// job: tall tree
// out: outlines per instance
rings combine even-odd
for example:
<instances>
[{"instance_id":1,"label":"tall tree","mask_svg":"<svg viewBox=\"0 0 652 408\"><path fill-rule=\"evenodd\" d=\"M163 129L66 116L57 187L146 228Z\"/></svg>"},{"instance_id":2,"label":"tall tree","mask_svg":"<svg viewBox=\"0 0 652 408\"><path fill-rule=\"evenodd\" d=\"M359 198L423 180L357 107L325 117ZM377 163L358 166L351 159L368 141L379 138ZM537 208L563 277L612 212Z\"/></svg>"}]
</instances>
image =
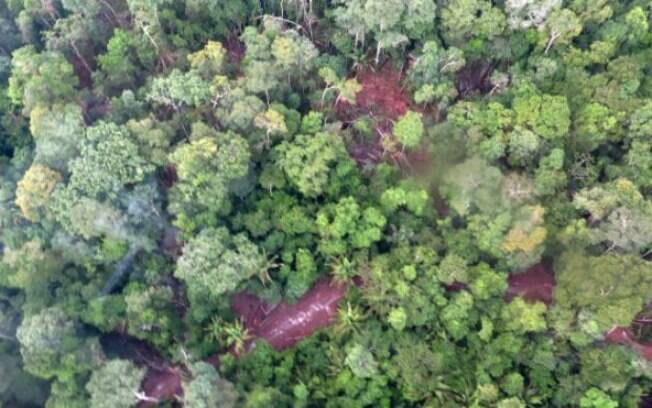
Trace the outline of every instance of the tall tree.
<instances>
[{"instance_id":1,"label":"tall tree","mask_svg":"<svg viewBox=\"0 0 652 408\"><path fill-rule=\"evenodd\" d=\"M131 362L126 360L114 359L105 363L100 367L94 370L86 386L91 397L90 402L90 408L129 408L134 407L139 400L139 392L141 383L145 375L145 369L137 367Z\"/></svg>"}]
</instances>

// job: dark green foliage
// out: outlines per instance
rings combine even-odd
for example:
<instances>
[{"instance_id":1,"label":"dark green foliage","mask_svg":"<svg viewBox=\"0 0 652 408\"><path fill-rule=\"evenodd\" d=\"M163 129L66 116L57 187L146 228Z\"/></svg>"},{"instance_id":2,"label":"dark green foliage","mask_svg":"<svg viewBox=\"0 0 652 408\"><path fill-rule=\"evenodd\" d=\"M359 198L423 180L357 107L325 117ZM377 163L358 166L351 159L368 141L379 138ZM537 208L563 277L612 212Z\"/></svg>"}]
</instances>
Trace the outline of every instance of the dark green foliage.
<instances>
[{"instance_id":1,"label":"dark green foliage","mask_svg":"<svg viewBox=\"0 0 652 408\"><path fill-rule=\"evenodd\" d=\"M635 408L650 389L649 321L652 287L652 63L651 9L647 1L562 0L184 0L8 0L0 5L0 403L5 407L87 408L135 406L157 386L166 393L160 406L219 407L519 407ZM285 334L289 326L308 327L328 313L317 332L277 342L293 346L276 351L263 338ZM184 392L173 399L178 383Z\"/></svg>"}]
</instances>

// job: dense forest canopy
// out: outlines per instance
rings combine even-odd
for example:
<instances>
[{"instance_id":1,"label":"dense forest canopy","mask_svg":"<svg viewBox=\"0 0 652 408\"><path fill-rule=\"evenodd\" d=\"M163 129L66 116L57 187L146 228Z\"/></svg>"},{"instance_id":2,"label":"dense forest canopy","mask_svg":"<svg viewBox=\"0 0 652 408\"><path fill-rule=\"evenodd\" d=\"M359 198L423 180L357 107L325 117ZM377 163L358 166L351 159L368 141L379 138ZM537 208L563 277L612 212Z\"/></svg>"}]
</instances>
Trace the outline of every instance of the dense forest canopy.
<instances>
[{"instance_id":1,"label":"dense forest canopy","mask_svg":"<svg viewBox=\"0 0 652 408\"><path fill-rule=\"evenodd\" d=\"M652 0L0 0L0 407L94 408L163 407L352 407L532 407L635 408L652 402Z\"/></svg>"}]
</instances>

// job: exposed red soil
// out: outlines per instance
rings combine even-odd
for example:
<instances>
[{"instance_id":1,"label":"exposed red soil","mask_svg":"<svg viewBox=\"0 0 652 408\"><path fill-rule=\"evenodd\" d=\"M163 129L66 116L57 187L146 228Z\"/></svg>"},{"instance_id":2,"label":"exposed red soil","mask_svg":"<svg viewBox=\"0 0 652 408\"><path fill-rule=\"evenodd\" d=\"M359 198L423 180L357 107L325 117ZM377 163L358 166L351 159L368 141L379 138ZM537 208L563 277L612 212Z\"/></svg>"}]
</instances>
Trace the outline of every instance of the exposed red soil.
<instances>
[{"instance_id":1,"label":"exposed red soil","mask_svg":"<svg viewBox=\"0 0 652 408\"><path fill-rule=\"evenodd\" d=\"M289 305L286 301L282 301L277 305L271 308L255 296L246 294L237 296L232 302L232 309L243 321L253 338L248 346L251 347L255 338L260 338L266 341L276 350L282 350L294 345L304 338L333 323L337 313L338 302L345 296L347 289L346 285L334 283L331 279L321 279L293 305Z\"/></svg>"},{"instance_id":2,"label":"exposed red soil","mask_svg":"<svg viewBox=\"0 0 652 408\"><path fill-rule=\"evenodd\" d=\"M337 313L338 302L346 295L347 286L343 284L335 284L329 279L321 279L292 306L284 300L272 308L255 295L244 293L235 294L231 300L232 311L241 319L252 337L245 346L244 352L250 351L253 347L256 339L264 339L276 350L282 350L297 344L300 340L333 323ZM123 335L116 335L105 336L110 348L118 348L121 358L130 358L139 364L148 366L148 370L142 385L143 394L149 399L160 401L170 400L184 395L182 383L183 368L175 367L160 357L158 353L145 343ZM219 355L214 355L205 360L215 366L219 366ZM144 408L154 406L155 402L143 401L137 407ZM240 355L232 346L228 351L235 355Z\"/></svg>"},{"instance_id":3,"label":"exposed red soil","mask_svg":"<svg viewBox=\"0 0 652 408\"><path fill-rule=\"evenodd\" d=\"M171 188L178 180L178 176L177 171L175 166L171 164L167 165L161 170L159 178L162 185L167 189Z\"/></svg>"},{"instance_id":4,"label":"exposed red soil","mask_svg":"<svg viewBox=\"0 0 652 408\"><path fill-rule=\"evenodd\" d=\"M540 301L548 305L552 303L553 299L553 292L555 284L554 274L542 264L538 264L531 267L526 271L522 273L513 273L508 276L508 288L505 295L506 300L511 300L516 296L520 296L526 300L531 301Z\"/></svg>"},{"instance_id":5,"label":"exposed red soil","mask_svg":"<svg viewBox=\"0 0 652 408\"><path fill-rule=\"evenodd\" d=\"M337 118L346 122L354 122L358 117L367 116L378 117L395 120L406 113L410 105L410 96L402 84L402 73L393 68L390 64L385 64L382 68L375 70L368 68L359 71L355 78L362 87L356 96L356 100L354 105L342 100L335 106Z\"/></svg>"},{"instance_id":6,"label":"exposed red soil","mask_svg":"<svg viewBox=\"0 0 652 408\"><path fill-rule=\"evenodd\" d=\"M410 95L403 85L403 73L397 70L390 64L386 64L375 70L370 67L359 70L354 77L362 87L358 93L354 104L340 99L335 102L334 109L336 117L347 125L351 124L361 118L370 118L374 127L374 133L370 140L349 143L348 147L350 156L361 166L379 163L386 159L389 153L383 145L383 139L391 136L394 121L406 113L411 105Z\"/></svg>"},{"instance_id":7,"label":"exposed red soil","mask_svg":"<svg viewBox=\"0 0 652 408\"><path fill-rule=\"evenodd\" d=\"M461 282L452 282L454 283L448 285L444 285L446 291L451 292L458 292L464 290L468 290L469 288L468 284Z\"/></svg>"},{"instance_id":8,"label":"exposed red soil","mask_svg":"<svg viewBox=\"0 0 652 408\"><path fill-rule=\"evenodd\" d=\"M245 328L250 329L259 326L262 321L268 316L272 308L266 303L260 299L256 295L245 293L239 293L231 297L231 310L242 322Z\"/></svg>"},{"instance_id":9,"label":"exposed red soil","mask_svg":"<svg viewBox=\"0 0 652 408\"><path fill-rule=\"evenodd\" d=\"M227 57L228 63L234 66L236 70L236 74L240 74L240 64L246 53L246 47L244 43L239 39L239 33L235 32L229 36L224 45L227 51Z\"/></svg>"},{"instance_id":10,"label":"exposed red soil","mask_svg":"<svg viewBox=\"0 0 652 408\"><path fill-rule=\"evenodd\" d=\"M153 370L149 369L142 384L142 391L148 399L152 399L152 401L143 401L138 404L138 408L143 408L156 406L158 401L169 400L183 395L182 378L181 374L177 368L169 367L163 371Z\"/></svg>"},{"instance_id":11,"label":"exposed red soil","mask_svg":"<svg viewBox=\"0 0 652 408\"><path fill-rule=\"evenodd\" d=\"M371 140L362 141L360 142L354 141L349 143L347 147L350 157L354 159L359 166L374 165L384 161L386 154L382 140L387 135L391 135L393 124L388 120L382 120L376 126Z\"/></svg>"},{"instance_id":12,"label":"exposed red soil","mask_svg":"<svg viewBox=\"0 0 652 408\"><path fill-rule=\"evenodd\" d=\"M538 264L521 273L513 273L508 275L508 287L505 293L505 300L510 301L517 296L519 296L528 301L534 302L539 301L549 305L553 302L553 293L555 282L553 273L542 264ZM458 292L462 290L468 290L469 288L467 284L459 282L455 282L449 285L445 285L445 289L450 292Z\"/></svg>"},{"instance_id":13,"label":"exposed red soil","mask_svg":"<svg viewBox=\"0 0 652 408\"><path fill-rule=\"evenodd\" d=\"M241 293L234 295L231 299L231 310L240 318L252 337L246 344L244 352L250 351L253 347L256 339L262 339L269 343L275 350L282 350L295 345L304 338L333 323L336 317L339 301L346 295L347 285L337 284L325 277L319 281L292 306L284 300L272 307L253 294ZM178 398L183 394L182 380L183 368L175 367L160 357L158 353L145 343L121 334L103 336L103 345L108 342L108 348L117 350L120 357L133 359L136 363L149 367L141 389L146 397L160 401ZM530 301L542 301L548 305L553 301L552 292L555 284L553 272L542 264L538 264L519 274L510 274L508 278L509 286L505 295L507 301L518 295ZM652 360L652 344L647 344L637 341L630 328L616 327L605 334L605 340L610 343L627 345L631 347L647 360ZM468 288L463 284L454 284L446 288L454 292ZM219 366L219 355L214 355L205 360L215 366ZM137 407L144 408L154 406L153 402L143 401ZM232 346L228 351L235 355L239 355Z\"/></svg>"},{"instance_id":14,"label":"exposed red soil","mask_svg":"<svg viewBox=\"0 0 652 408\"><path fill-rule=\"evenodd\" d=\"M79 81L80 86L84 88L92 88L93 84L92 77L92 72L88 70L91 69L79 56L74 53L70 55L70 62L73 67L73 70Z\"/></svg>"},{"instance_id":15,"label":"exposed red soil","mask_svg":"<svg viewBox=\"0 0 652 408\"><path fill-rule=\"evenodd\" d=\"M159 400L166 400L174 398L183 394L182 385L182 376L181 369L174 366L161 356L152 346L145 342L124 334L116 333L112 333L101 336L100 340L103 348L107 354L114 354L121 358L130 360L140 366L147 367L147 371L141 386L142 393L149 398ZM147 401L143 401L138 404L139 408L151 407L157 405L153 402Z\"/></svg>"},{"instance_id":16,"label":"exposed red soil","mask_svg":"<svg viewBox=\"0 0 652 408\"><path fill-rule=\"evenodd\" d=\"M505 295L506 300L511 300L516 296L520 296L529 301L540 301L549 306L553 300L553 293L555 282L553 273L546 267L542 264L538 264L528 269L525 273L510 274L508 278L509 285ZM647 360L652 360L652 344L648 343L640 342L633 333L631 327L614 327L605 334L605 339L608 343L628 345L640 355Z\"/></svg>"},{"instance_id":17,"label":"exposed red soil","mask_svg":"<svg viewBox=\"0 0 652 408\"><path fill-rule=\"evenodd\" d=\"M605 338L609 343L616 344L622 344L630 346L633 349L646 360L652 360L652 344L639 342L635 337L630 328L626 327L615 327L606 333Z\"/></svg>"}]
</instances>

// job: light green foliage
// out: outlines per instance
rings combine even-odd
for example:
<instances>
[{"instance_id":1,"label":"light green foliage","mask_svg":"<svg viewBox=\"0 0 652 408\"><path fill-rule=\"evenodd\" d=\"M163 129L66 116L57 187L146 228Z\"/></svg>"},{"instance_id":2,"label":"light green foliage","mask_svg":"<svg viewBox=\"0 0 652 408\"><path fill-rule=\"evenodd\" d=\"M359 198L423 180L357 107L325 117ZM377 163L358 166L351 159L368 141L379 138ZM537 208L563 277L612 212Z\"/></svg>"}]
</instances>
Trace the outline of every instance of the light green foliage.
<instances>
[{"instance_id":1,"label":"light green foliage","mask_svg":"<svg viewBox=\"0 0 652 408\"><path fill-rule=\"evenodd\" d=\"M254 125L258 128L265 130L268 144L269 144L270 136L277 134L282 135L286 134L288 131L284 116L276 110L272 109L268 109L268 110L257 115L254 120Z\"/></svg>"},{"instance_id":2,"label":"light green foliage","mask_svg":"<svg viewBox=\"0 0 652 408\"><path fill-rule=\"evenodd\" d=\"M422 121L421 114L413 111L409 111L394 124L393 132L400 143L407 148L414 148L418 146L424 134L424 129Z\"/></svg>"},{"instance_id":3,"label":"light green foliage","mask_svg":"<svg viewBox=\"0 0 652 408\"><path fill-rule=\"evenodd\" d=\"M193 125L193 139L188 143L181 144L170 154L169 159L175 166L179 180L170 191L171 202L168 210L174 214L187 215L193 216L193 212L209 210L216 211L224 210L228 203L230 184L236 180L247 175L249 167L250 153L248 143L240 136L234 133L218 133L199 122Z\"/></svg>"},{"instance_id":4,"label":"light green foliage","mask_svg":"<svg viewBox=\"0 0 652 408\"><path fill-rule=\"evenodd\" d=\"M322 112L310 111L308 114L302 117L301 128L301 132L305 134L315 134L319 132L322 128L324 118Z\"/></svg>"},{"instance_id":5,"label":"light green foliage","mask_svg":"<svg viewBox=\"0 0 652 408\"><path fill-rule=\"evenodd\" d=\"M526 268L538 262L544 249L544 245L547 234L547 230L544 224L544 217L545 209L540 206L533 206L527 205L521 207L512 213L512 218L511 227L504 236L501 249L505 252L508 257L508 264L517 270Z\"/></svg>"},{"instance_id":6,"label":"light green foliage","mask_svg":"<svg viewBox=\"0 0 652 408\"><path fill-rule=\"evenodd\" d=\"M316 224L318 232L321 238L319 245L321 252L327 255L337 255L344 254L348 248L368 248L374 243L380 240L386 219L379 210L374 207L361 208L353 197L344 197L336 204L327 206L317 214Z\"/></svg>"},{"instance_id":7,"label":"light green foliage","mask_svg":"<svg viewBox=\"0 0 652 408\"><path fill-rule=\"evenodd\" d=\"M511 163L518 164L524 164L536 158L541 142L540 138L533 132L527 129L517 126L509 136L509 142L508 146L509 150L509 158Z\"/></svg>"},{"instance_id":8,"label":"light green foliage","mask_svg":"<svg viewBox=\"0 0 652 408\"><path fill-rule=\"evenodd\" d=\"M58 170L66 171L69 160L74 158L79 152L80 144L84 137L85 130L83 125L81 108L75 104L68 104L64 105L56 104L50 107L39 106L34 108L30 113L30 130L36 145L35 162L44 164Z\"/></svg>"},{"instance_id":9,"label":"light green foliage","mask_svg":"<svg viewBox=\"0 0 652 408\"><path fill-rule=\"evenodd\" d=\"M582 32L582 24L576 14L571 10L563 8L552 12L546 20L544 28L548 36L545 43L545 52L547 53L553 45L556 46L566 45Z\"/></svg>"},{"instance_id":10,"label":"light green foliage","mask_svg":"<svg viewBox=\"0 0 652 408\"><path fill-rule=\"evenodd\" d=\"M575 120L577 144L586 151L591 151L606 141L616 128L618 121L617 117L606 107L598 103L592 103L583 107Z\"/></svg>"},{"instance_id":11,"label":"light green foliage","mask_svg":"<svg viewBox=\"0 0 652 408\"><path fill-rule=\"evenodd\" d=\"M570 110L568 106L566 98L562 96L542 95L535 94L529 96L517 97L513 103L513 108L516 115L516 123L529 129L542 138L553 143L557 143L568 135L570 123Z\"/></svg>"},{"instance_id":12,"label":"light green foliage","mask_svg":"<svg viewBox=\"0 0 652 408\"><path fill-rule=\"evenodd\" d=\"M104 364L93 372L88 383L87 382L86 388L91 396L90 403L90 408L129 408L134 406L138 401L137 394L140 389L140 385L145 375L145 369L139 368L129 361L125 360L115 359Z\"/></svg>"},{"instance_id":13,"label":"light green foliage","mask_svg":"<svg viewBox=\"0 0 652 408\"><path fill-rule=\"evenodd\" d=\"M362 85L354 78L354 79L339 78L336 72L331 67L322 67L318 73L327 86L322 93L321 100L323 106L327 93L332 90L336 90L338 94L334 102L336 103L342 100L351 104L355 103L357 93L362 89Z\"/></svg>"},{"instance_id":14,"label":"light green foliage","mask_svg":"<svg viewBox=\"0 0 652 408\"><path fill-rule=\"evenodd\" d=\"M475 102L468 102L462 101L451 108L449 112L449 121L464 131L467 150L489 161L494 161L504 156L507 149L508 133L514 122L514 112L498 102L490 102L485 105Z\"/></svg>"},{"instance_id":15,"label":"light green foliage","mask_svg":"<svg viewBox=\"0 0 652 408\"><path fill-rule=\"evenodd\" d=\"M437 278L444 284L450 285L456 282L463 283L468 283L468 272L466 260L457 254L452 253L445 255L437 269Z\"/></svg>"},{"instance_id":16,"label":"light green foliage","mask_svg":"<svg viewBox=\"0 0 652 408\"><path fill-rule=\"evenodd\" d=\"M126 309L126 315L129 333L135 337L150 341L152 343L162 348L169 344L172 340L173 332L179 329L180 325L173 306L174 298L174 294L171 288L167 287L150 287L146 289L135 288L129 291L124 298Z\"/></svg>"},{"instance_id":17,"label":"light green foliage","mask_svg":"<svg viewBox=\"0 0 652 408\"><path fill-rule=\"evenodd\" d=\"M583 396L580 401L580 408L618 408L618 403L610 398L608 394L604 393L603 391L598 388L592 387Z\"/></svg>"},{"instance_id":18,"label":"light green foliage","mask_svg":"<svg viewBox=\"0 0 652 408\"><path fill-rule=\"evenodd\" d=\"M278 164L285 173L289 181L304 195L308 197L315 197L321 195L329 182L330 173L335 165L345 153L344 147L340 138L334 134L320 132L314 135L297 135L292 142L284 142L277 147L278 157Z\"/></svg>"},{"instance_id":19,"label":"light green foliage","mask_svg":"<svg viewBox=\"0 0 652 408\"><path fill-rule=\"evenodd\" d=\"M649 42L650 39L648 17L645 10L641 7L637 6L628 11L625 17L625 23L628 29L627 41L629 45L637 45L643 42Z\"/></svg>"},{"instance_id":20,"label":"light green foliage","mask_svg":"<svg viewBox=\"0 0 652 408\"><path fill-rule=\"evenodd\" d=\"M57 377L63 380L69 380L76 374L89 371L97 365L102 356L100 348L96 338L83 339L80 335L80 326L70 318L58 307L52 307L43 310L37 314L25 318L17 331L16 336L20 343L21 351L26 370L33 374L46 379Z\"/></svg>"},{"instance_id":21,"label":"light green foliage","mask_svg":"<svg viewBox=\"0 0 652 408\"><path fill-rule=\"evenodd\" d=\"M558 328L561 334L566 335L572 331L582 330L588 335L594 334L590 326L595 324L595 333L602 333L616 326L628 326L647 301L647 288L652 286L650 275L651 267L648 262L633 256L604 255L597 257L576 253L567 253L562 256L556 269L556 284L554 293L555 307L560 315L567 311L585 316L585 328L570 326L575 323L562 319L557 323L563 326Z\"/></svg>"},{"instance_id":22,"label":"light green foliage","mask_svg":"<svg viewBox=\"0 0 652 408\"><path fill-rule=\"evenodd\" d=\"M187 56L188 60L192 68L198 71L205 79L211 79L222 72L226 55L226 51L221 43L216 41L208 41L206 45L200 50Z\"/></svg>"},{"instance_id":23,"label":"light green foliage","mask_svg":"<svg viewBox=\"0 0 652 408\"><path fill-rule=\"evenodd\" d=\"M442 82L451 80L450 75L459 71L466 64L463 51L454 47L447 48L441 47L437 42L431 41L424 43L422 53L410 68L408 75L410 79L417 87L429 84L434 85L438 85ZM453 86L452 82L449 86Z\"/></svg>"},{"instance_id":24,"label":"light green foliage","mask_svg":"<svg viewBox=\"0 0 652 408\"><path fill-rule=\"evenodd\" d=\"M135 82L138 69L132 56L134 52L134 39L130 33L121 29L116 29L107 44L106 52L98 56L97 60L99 71L95 74L95 78L100 80L105 91L113 94L113 90L129 86Z\"/></svg>"},{"instance_id":25,"label":"light green foliage","mask_svg":"<svg viewBox=\"0 0 652 408\"><path fill-rule=\"evenodd\" d=\"M152 81L150 90L147 95L148 100L157 104L168 105L176 109L184 107L198 107L208 102L213 95L213 89L210 83L202 79L200 75L195 71L191 71L184 73L175 68L167 77L157 77Z\"/></svg>"},{"instance_id":26,"label":"light green foliage","mask_svg":"<svg viewBox=\"0 0 652 408\"><path fill-rule=\"evenodd\" d=\"M500 400L496 406L498 408L525 408L526 406L523 401L518 398L514 397L510 398Z\"/></svg>"},{"instance_id":27,"label":"light green foliage","mask_svg":"<svg viewBox=\"0 0 652 408\"><path fill-rule=\"evenodd\" d=\"M388 189L383 192L380 198L381 205L386 213L390 214L396 211L400 208L404 207L416 215L422 215L429 201L429 197L427 191L415 184L407 182L397 187Z\"/></svg>"},{"instance_id":28,"label":"light green foliage","mask_svg":"<svg viewBox=\"0 0 652 408\"><path fill-rule=\"evenodd\" d=\"M71 175L67 188L92 198L102 193L113 199L125 185L141 182L154 169L139 155L137 146L133 143L126 128L111 123L103 122L88 129L80 149L80 156L70 162L69 167Z\"/></svg>"},{"instance_id":29,"label":"light green foliage","mask_svg":"<svg viewBox=\"0 0 652 408\"><path fill-rule=\"evenodd\" d=\"M287 288L286 293L289 298L293 299L297 299L306 292L317 277L317 266L313 255L305 249L299 249L295 256L295 270L289 272L289 275L287 281Z\"/></svg>"},{"instance_id":30,"label":"light green foliage","mask_svg":"<svg viewBox=\"0 0 652 408\"><path fill-rule=\"evenodd\" d=\"M561 6L562 0L507 0L505 3L505 8L508 15L508 23L511 29L520 29L534 27L541 27L550 13Z\"/></svg>"},{"instance_id":31,"label":"light green foliage","mask_svg":"<svg viewBox=\"0 0 652 408\"><path fill-rule=\"evenodd\" d=\"M129 233L126 228L126 224L127 220L122 212L110 204L86 197L78 197L72 189L56 189L53 195L50 210L56 219L67 232L80 235L86 239L94 238L106 235L114 239L125 240L129 238Z\"/></svg>"},{"instance_id":32,"label":"light green foliage","mask_svg":"<svg viewBox=\"0 0 652 408\"><path fill-rule=\"evenodd\" d=\"M391 363L394 368L398 370L399 375L398 379L403 398L409 401L417 401L421 400L432 393L436 393L441 386L445 386L442 382L442 376L451 368L446 366L443 356L439 351L435 351L432 347L424 342L406 336L401 338L396 346L397 352L391 359Z\"/></svg>"},{"instance_id":33,"label":"light green foliage","mask_svg":"<svg viewBox=\"0 0 652 408\"><path fill-rule=\"evenodd\" d=\"M260 249L242 234L232 235L224 228L209 228L203 230L184 246L183 255L179 258L174 275L185 282L189 289L191 294L196 295L195 299L200 300L203 294L207 294L214 298L235 290L240 283L264 271L266 260Z\"/></svg>"},{"instance_id":34,"label":"light green foliage","mask_svg":"<svg viewBox=\"0 0 652 408\"><path fill-rule=\"evenodd\" d=\"M0 403L1 407L92 408L148 405L197 407L302 408L424 407L428 408L637 407L650 388L652 365L644 358L651 340L652 248L652 43L650 0L183 0L0 0ZM153 372L167 367L180 375L166 379ZM554 285L538 281L545 270L554 276ZM179 379L184 394L172 395Z\"/></svg>"},{"instance_id":35,"label":"light green foliage","mask_svg":"<svg viewBox=\"0 0 652 408\"><path fill-rule=\"evenodd\" d=\"M76 379L72 380L64 381L57 380L53 381L52 384L49 397L46 402L45 408L85 408L89 407L89 396L81 379Z\"/></svg>"},{"instance_id":36,"label":"light green foliage","mask_svg":"<svg viewBox=\"0 0 652 408\"><path fill-rule=\"evenodd\" d=\"M469 324L470 314L472 310L474 301L472 295L466 291L461 291L453 296L449 304L445 306L441 313L440 317L449 335L455 340L460 340L468 334L470 329Z\"/></svg>"},{"instance_id":37,"label":"light green foliage","mask_svg":"<svg viewBox=\"0 0 652 408\"><path fill-rule=\"evenodd\" d=\"M634 111L629 120L629 137L641 140L650 140L652 137L652 103L648 103Z\"/></svg>"},{"instance_id":38,"label":"light green foliage","mask_svg":"<svg viewBox=\"0 0 652 408\"><path fill-rule=\"evenodd\" d=\"M55 52L36 53L34 46L28 45L15 51L12 55L12 74L9 80L9 86L7 93L14 104L24 106L23 112L26 116L35 108L40 105L49 106L57 102L66 102L71 100L74 96L78 82L73 73L73 68L65 59L63 55Z\"/></svg>"},{"instance_id":39,"label":"light green foliage","mask_svg":"<svg viewBox=\"0 0 652 408\"><path fill-rule=\"evenodd\" d=\"M301 78L313 68L315 60L320 53L309 39L293 30L282 31L277 20L267 19L266 24L262 33L254 27L247 27L241 36L242 40L247 48L247 52L243 64L245 77L244 86L250 93L264 93L268 100L270 92L279 87L285 82L290 82L292 78L289 74L294 73L297 78Z\"/></svg>"},{"instance_id":40,"label":"light green foliage","mask_svg":"<svg viewBox=\"0 0 652 408\"><path fill-rule=\"evenodd\" d=\"M537 193L543 196L550 195L566 186L568 180L568 176L564 171L564 159L565 157L564 150L556 148L551 151L548 155L541 159L539 166L536 170L535 175L535 188Z\"/></svg>"},{"instance_id":41,"label":"light green foliage","mask_svg":"<svg viewBox=\"0 0 652 408\"><path fill-rule=\"evenodd\" d=\"M470 269L469 274L471 277L470 288L473 296L479 300L487 300L493 297L499 298L503 296L508 285L507 284L506 275L494 270L485 263L481 263Z\"/></svg>"},{"instance_id":42,"label":"light green foliage","mask_svg":"<svg viewBox=\"0 0 652 408\"><path fill-rule=\"evenodd\" d=\"M228 129L239 132L245 132L252 129L254 119L257 115L266 110L266 105L261 99L255 96L246 94L241 88L237 88L228 94L221 100L221 104L216 109L216 113L220 120Z\"/></svg>"},{"instance_id":43,"label":"light green foliage","mask_svg":"<svg viewBox=\"0 0 652 408\"><path fill-rule=\"evenodd\" d=\"M611 345L603 348L592 348L584 350L580 353L581 367L580 376L585 384L595 386L609 393L618 393L623 391L627 385L628 381L635 375L635 369L632 360L635 354L629 348L617 345Z\"/></svg>"},{"instance_id":44,"label":"light green foliage","mask_svg":"<svg viewBox=\"0 0 652 408\"><path fill-rule=\"evenodd\" d=\"M648 188L652 187L652 143L635 140L633 141L631 146L624 158L624 165L622 170L623 176L631 180L642 188Z\"/></svg>"},{"instance_id":45,"label":"light green foliage","mask_svg":"<svg viewBox=\"0 0 652 408\"><path fill-rule=\"evenodd\" d=\"M436 11L436 2L429 0L410 0L406 1L392 0L355 0L338 2L346 7L340 7L334 10L335 20L338 25L346 30L348 34L354 37L355 45L364 44L367 35L373 34L376 42L376 63L378 63L380 54L383 49L393 48L407 42L409 38L418 38L422 37L431 30ZM393 10L389 14L387 10Z\"/></svg>"},{"instance_id":46,"label":"light green foliage","mask_svg":"<svg viewBox=\"0 0 652 408\"><path fill-rule=\"evenodd\" d=\"M33 164L27 171L17 185L16 194L16 204L20 209L24 217L29 220L34 222L40 218L55 187L62 179L61 174L45 166L37 164Z\"/></svg>"},{"instance_id":47,"label":"light green foliage","mask_svg":"<svg viewBox=\"0 0 652 408\"><path fill-rule=\"evenodd\" d=\"M166 123L157 122L151 118L146 118L139 120L129 120L125 125L133 137L138 145L140 154L146 161L159 166L168 163L167 157L174 134L174 130L172 126Z\"/></svg>"},{"instance_id":48,"label":"light green foliage","mask_svg":"<svg viewBox=\"0 0 652 408\"><path fill-rule=\"evenodd\" d=\"M231 382L221 378L213 366L203 362L198 362L191 366L192 378L184 384L184 391L183 402L186 407L208 408L217 407L230 408L235 406L238 399L238 394Z\"/></svg>"},{"instance_id":49,"label":"light green foliage","mask_svg":"<svg viewBox=\"0 0 652 408\"><path fill-rule=\"evenodd\" d=\"M31 312L47 305L51 300L50 285L56 280L64 265L56 252L44 249L42 243L37 240L32 240L24 243L20 248L14 249L6 248L2 258L2 276L1 281L4 286L21 289L29 296L29 303L23 306L25 312Z\"/></svg>"},{"instance_id":50,"label":"light green foliage","mask_svg":"<svg viewBox=\"0 0 652 408\"><path fill-rule=\"evenodd\" d=\"M516 372L513 372L504 377L501 384L501 388L509 395L520 395L524 388L524 379L522 375Z\"/></svg>"},{"instance_id":51,"label":"light green foliage","mask_svg":"<svg viewBox=\"0 0 652 408\"><path fill-rule=\"evenodd\" d=\"M440 189L443 196L447 198L450 207L463 216L476 211L494 212L503 206L499 190L499 186L503 177L499 169L488 165L481 158L472 158L455 166L448 171L444 177L444 181Z\"/></svg>"},{"instance_id":52,"label":"light green foliage","mask_svg":"<svg viewBox=\"0 0 652 408\"><path fill-rule=\"evenodd\" d=\"M444 36L451 45L458 46L462 46L465 42L474 38L489 39L501 33L505 27L506 24L504 15L500 9L492 6L491 2L486 0L453 0L443 9L441 14Z\"/></svg>"},{"instance_id":53,"label":"light green foliage","mask_svg":"<svg viewBox=\"0 0 652 408\"><path fill-rule=\"evenodd\" d=\"M407 315L405 310L401 307L391 310L387 318L387 320L391 327L398 331L402 331L406 327L407 323Z\"/></svg>"},{"instance_id":54,"label":"light green foliage","mask_svg":"<svg viewBox=\"0 0 652 408\"><path fill-rule=\"evenodd\" d=\"M306 73L311 69L313 61L318 55L318 51L310 40L304 36L298 35L293 31L289 31L281 35L276 37L271 45L271 53L275 60L275 64L284 72L292 72L301 75Z\"/></svg>"},{"instance_id":55,"label":"light green foliage","mask_svg":"<svg viewBox=\"0 0 652 408\"><path fill-rule=\"evenodd\" d=\"M92 299L89 303L88 308L81 317L84 321L96 327L104 332L110 332L116 330L121 323L123 323L126 306L124 300L121 296L109 295Z\"/></svg>"},{"instance_id":56,"label":"light green foliage","mask_svg":"<svg viewBox=\"0 0 652 408\"><path fill-rule=\"evenodd\" d=\"M363 346L359 344L355 344L348 353L345 361L356 377L367 378L376 375L378 370L377 363L371 353Z\"/></svg>"},{"instance_id":57,"label":"light green foliage","mask_svg":"<svg viewBox=\"0 0 652 408\"><path fill-rule=\"evenodd\" d=\"M578 208L589 212L594 221L590 230L592 243L608 243L610 247L636 253L652 243L652 204L644 198L633 183L625 179L619 179L603 187L581 190L574 198L574 204Z\"/></svg>"},{"instance_id":58,"label":"light green foliage","mask_svg":"<svg viewBox=\"0 0 652 408\"><path fill-rule=\"evenodd\" d=\"M455 74L461 70L466 63L463 51L455 47L451 47L446 49L433 41L428 41L423 46L422 54L416 60L408 72L408 77L415 89L414 100L418 103L427 103L438 100L438 107L443 108L447 107L458 94L455 84Z\"/></svg>"},{"instance_id":59,"label":"light green foliage","mask_svg":"<svg viewBox=\"0 0 652 408\"><path fill-rule=\"evenodd\" d=\"M525 302L521 297L516 297L506 306L502 310L502 319L504 320L506 329L520 333L539 332L546 330L547 326L545 318L546 308L545 304L538 302L530 304Z\"/></svg>"}]
</instances>

